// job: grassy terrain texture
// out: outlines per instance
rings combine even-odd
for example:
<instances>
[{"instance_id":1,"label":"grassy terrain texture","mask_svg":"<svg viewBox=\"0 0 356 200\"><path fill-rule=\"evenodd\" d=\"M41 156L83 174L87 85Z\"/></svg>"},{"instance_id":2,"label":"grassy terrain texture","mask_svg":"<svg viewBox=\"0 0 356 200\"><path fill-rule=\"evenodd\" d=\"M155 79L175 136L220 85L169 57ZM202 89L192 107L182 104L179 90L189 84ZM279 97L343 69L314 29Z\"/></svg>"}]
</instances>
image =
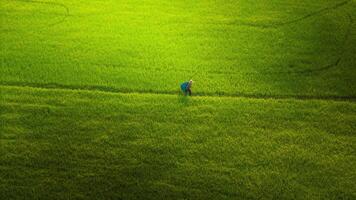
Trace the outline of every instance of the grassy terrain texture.
<instances>
[{"instance_id":1,"label":"grassy terrain texture","mask_svg":"<svg viewBox=\"0 0 356 200\"><path fill-rule=\"evenodd\" d=\"M71 1L67 0L0 0L0 199L356 199L356 24L356 0L288 0L238 0L175 0L144 0L140 1L106 0ZM194 79L193 98L181 96L179 84L190 79Z\"/></svg>"}]
</instances>

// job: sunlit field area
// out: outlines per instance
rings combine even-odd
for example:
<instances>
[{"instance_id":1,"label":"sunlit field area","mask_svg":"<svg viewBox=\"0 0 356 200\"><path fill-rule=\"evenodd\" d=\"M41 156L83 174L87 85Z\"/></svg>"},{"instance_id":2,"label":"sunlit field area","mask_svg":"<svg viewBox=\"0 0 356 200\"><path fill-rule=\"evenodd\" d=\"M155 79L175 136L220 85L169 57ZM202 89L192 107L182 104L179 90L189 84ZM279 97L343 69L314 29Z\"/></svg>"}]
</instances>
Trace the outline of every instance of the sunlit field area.
<instances>
[{"instance_id":1,"label":"sunlit field area","mask_svg":"<svg viewBox=\"0 0 356 200\"><path fill-rule=\"evenodd\" d=\"M104 0L71 1L67 0L0 0L0 199L262 199L356 199L356 0L269 0L175 0L144 0L138 1ZM183 96L179 84L194 79L191 96Z\"/></svg>"}]
</instances>

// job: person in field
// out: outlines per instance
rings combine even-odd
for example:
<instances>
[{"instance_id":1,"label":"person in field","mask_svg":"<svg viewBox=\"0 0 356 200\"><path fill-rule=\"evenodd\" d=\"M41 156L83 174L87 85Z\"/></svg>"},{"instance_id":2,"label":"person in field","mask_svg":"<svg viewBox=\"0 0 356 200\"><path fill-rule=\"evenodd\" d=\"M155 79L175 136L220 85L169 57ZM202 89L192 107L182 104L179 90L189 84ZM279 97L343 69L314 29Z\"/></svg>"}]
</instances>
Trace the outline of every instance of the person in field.
<instances>
[{"instance_id":1,"label":"person in field","mask_svg":"<svg viewBox=\"0 0 356 200\"><path fill-rule=\"evenodd\" d=\"M181 89L186 97L187 94L189 94L190 97L192 95L191 88L193 81L194 80L190 80L190 81L182 83L181 85Z\"/></svg>"}]
</instances>

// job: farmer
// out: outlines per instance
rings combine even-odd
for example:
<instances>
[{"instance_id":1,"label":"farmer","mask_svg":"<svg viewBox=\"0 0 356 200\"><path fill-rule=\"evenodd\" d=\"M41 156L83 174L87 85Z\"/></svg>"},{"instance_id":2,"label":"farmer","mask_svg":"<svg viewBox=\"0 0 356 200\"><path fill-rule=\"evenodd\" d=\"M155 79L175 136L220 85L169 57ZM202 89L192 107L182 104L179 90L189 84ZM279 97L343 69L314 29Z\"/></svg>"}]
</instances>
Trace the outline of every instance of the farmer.
<instances>
[{"instance_id":1,"label":"farmer","mask_svg":"<svg viewBox=\"0 0 356 200\"><path fill-rule=\"evenodd\" d=\"M183 91L184 95L187 95L188 92L190 97L192 93L191 91L191 87L193 82L193 80L188 81L190 82L185 82L181 84L181 90Z\"/></svg>"}]
</instances>

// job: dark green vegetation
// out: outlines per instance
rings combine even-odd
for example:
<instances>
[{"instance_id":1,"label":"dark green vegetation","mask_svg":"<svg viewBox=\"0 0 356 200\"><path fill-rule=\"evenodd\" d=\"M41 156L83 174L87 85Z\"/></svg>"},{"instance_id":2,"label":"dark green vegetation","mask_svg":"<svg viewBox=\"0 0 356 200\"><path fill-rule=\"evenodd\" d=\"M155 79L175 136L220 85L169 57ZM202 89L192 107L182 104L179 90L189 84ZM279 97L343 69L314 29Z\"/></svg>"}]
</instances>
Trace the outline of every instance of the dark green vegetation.
<instances>
[{"instance_id":1,"label":"dark green vegetation","mask_svg":"<svg viewBox=\"0 0 356 200\"><path fill-rule=\"evenodd\" d=\"M123 94L83 91L36 89L17 87L1 87L2 92L1 111L1 120L6 123L2 127L0 155L1 171L0 194L10 197L26 196L35 199L49 197L62 199L87 197L108 199L114 197L120 199L142 198L157 199L186 198L193 199L256 198L297 198L301 199L314 198L354 198L356 161L355 159L356 139L353 132L356 128L356 105L343 102L286 100L282 101L233 98L199 97L188 99L180 99L173 95Z\"/></svg>"},{"instance_id":2,"label":"dark green vegetation","mask_svg":"<svg viewBox=\"0 0 356 200\"><path fill-rule=\"evenodd\" d=\"M48 1L0 0L0 13L1 62L0 71L0 199L262 199L356 199L356 35L356 2L352 0L293 0L187 1L183 0L171 1L146 0L142 1L100 0L79 1L59 0ZM195 80L193 99L179 96L179 83L191 78Z\"/></svg>"}]
</instances>

